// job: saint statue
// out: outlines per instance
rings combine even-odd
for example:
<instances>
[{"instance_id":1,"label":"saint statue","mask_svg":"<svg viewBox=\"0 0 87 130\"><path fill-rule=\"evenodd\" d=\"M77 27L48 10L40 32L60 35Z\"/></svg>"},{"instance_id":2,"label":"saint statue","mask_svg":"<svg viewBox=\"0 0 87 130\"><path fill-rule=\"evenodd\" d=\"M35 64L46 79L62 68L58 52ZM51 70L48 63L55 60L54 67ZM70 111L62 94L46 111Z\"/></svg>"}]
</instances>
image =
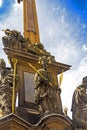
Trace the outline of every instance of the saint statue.
<instances>
[{"instance_id":1,"label":"saint statue","mask_svg":"<svg viewBox=\"0 0 87 130\"><path fill-rule=\"evenodd\" d=\"M29 40L23 37L19 31L15 30L5 29L7 30L1 30L5 32L5 36L2 37L2 40L4 47L10 47L8 48L18 49L23 51L23 49L24 47L26 51L27 47L27 45L29 41Z\"/></svg>"},{"instance_id":2,"label":"saint statue","mask_svg":"<svg viewBox=\"0 0 87 130\"><path fill-rule=\"evenodd\" d=\"M56 113L61 113L62 115L62 108L60 96L61 90L58 86L53 85L50 80L50 76L52 75L48 70L48 64L50 60L45 56L43 56L40 60L41 65L42 63L42 69L40 69L36 72L35 77L35 102L39 105L39 109L42 114L45 113L43 114Z\"/></svg>"},{"instance_id":3,"label":"saint statue","mask_svg":"<svg viewBox=\"0 0 87 130\"><path fill-rule=\"evenodd\" d=\"M12 74L13 73L12 69L8 68L6 68L6 64L4 60L2 59L0 59L0 113L2 113L2 116L6 115L11 113L11 108L12 104L11 106L12 102L12 88L13 84L11 83L13 83L13 79Z\"/></svg>"},{"instance_id":4,"label":"saint statue","mask_svg":"<svg viewBox=\"0 0 87 130\"><path fill-rule=\"evenodd\" d=\"M87 76L83 78L82 83L82 84L77 87L74 92L72 102L72 110L71 108L72 112L72 115L74 127L75 130L80 129L80 130L83 129L83 130L87 129Z\"/></svg>"}]
</instances>

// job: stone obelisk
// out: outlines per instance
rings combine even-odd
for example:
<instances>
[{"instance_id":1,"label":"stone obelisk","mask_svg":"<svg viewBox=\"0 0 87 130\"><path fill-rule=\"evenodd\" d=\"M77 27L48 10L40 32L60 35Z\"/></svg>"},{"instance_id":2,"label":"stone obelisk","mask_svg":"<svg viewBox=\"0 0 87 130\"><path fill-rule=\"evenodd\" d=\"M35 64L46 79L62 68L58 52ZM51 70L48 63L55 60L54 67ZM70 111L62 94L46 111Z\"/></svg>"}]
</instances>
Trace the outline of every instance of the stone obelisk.
<instances>
[{"instance_id":1,"label":"stone obelisk","mask_svg":"<svg viewBox=\"0 0 87 130\"><path fill-rule=\"evenodd\" d=\"M24 29L24 36L25 38L29 38L30 39L32 44L38 42L36 43L40 43L40 39L39 32L38 23L36 9L35 0L18 0L18 3L20 3L20 1L23 1L23 15Z\"/></svg>"}]
</instances>

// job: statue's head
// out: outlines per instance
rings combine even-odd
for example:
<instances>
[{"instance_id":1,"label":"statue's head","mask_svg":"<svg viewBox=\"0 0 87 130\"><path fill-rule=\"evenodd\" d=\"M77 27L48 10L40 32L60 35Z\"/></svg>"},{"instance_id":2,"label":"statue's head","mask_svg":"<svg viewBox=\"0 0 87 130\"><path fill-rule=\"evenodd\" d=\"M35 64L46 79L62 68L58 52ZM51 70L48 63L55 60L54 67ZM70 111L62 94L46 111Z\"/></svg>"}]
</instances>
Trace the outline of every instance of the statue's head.
<instances>
[{"instance_id":1,"label":"statue's head","mask_svg":"<svg viewBox=\"0 0 87 130\"><path fill-rule=\"evenodd\" d=\"M42 56L41 58L40 56L38 63L41 64L44 69L47 69L48 65L48 58L46 56Z\"/></svg>"},{"instance_id":2,"label":"statue's head","mask_svg":"<svg viewBox=\"0 0 87 130\"><path fill-rule=\"evenodd\" d=\"M6 68L6 64L4 60L4 59L1 58L0 61L0 69L5 69Z\"/></svg>"},{"instance_id":3,"label":"statue's head","mask_svg":"<svg viewBox=\"0 0 87 130\"><path fill-rule=\"evenodd\" d=\"M5 34L8 35L9 35L10 30L8 29L3 30L5 29L1 30L4 31Z\"/></svg>"},{"instance_id":4,"label":"statue's head","mask_svg":"<svg viewBox=\"0 0 87 130\"><path fill-rule=\"evenodd\" d=\"M41 58L40 56L38 63L41 64L44 69L47 69L48 68L48 64L52 63L51 62L51 57L46 56L42 56Z\"/></svg>"},{"instance_id":5,"label":"statue's head","mask_svg":"<svg viewBox=\"0 0 87 130\"><path fill-rule=\"evenodd\" d=\"M86 76L84 77L83 78L82 82L87 88L87 76Z\"/></svg>"}]
</instances>

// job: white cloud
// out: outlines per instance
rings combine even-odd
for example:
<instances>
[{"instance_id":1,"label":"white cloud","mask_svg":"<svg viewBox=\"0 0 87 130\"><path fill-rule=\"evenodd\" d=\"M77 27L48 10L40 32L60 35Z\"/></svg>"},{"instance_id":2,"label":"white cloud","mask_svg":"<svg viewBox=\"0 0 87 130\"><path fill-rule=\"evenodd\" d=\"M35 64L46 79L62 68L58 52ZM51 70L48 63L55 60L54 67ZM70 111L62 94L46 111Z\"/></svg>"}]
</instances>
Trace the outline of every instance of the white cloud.
<instances>
[{"instance_id":1,"label":"white cloud","mask_svg":"<svg viewBox=\"0 0 87 130\"><path fill-rule=\"evenodd\" d=\"M81 56L82 58L81 53L81 49L78 45L77 42L78 44L78 42L75 35L78 35L79 31L77 28L78 27L73 28L66 19L65 17L67 14L66 15L66 10L64 9L62 9L60 15L56 18L54 19L50 14L48 17L48 15L50 11L48 10L49 11L47 15L46 15L45 11L47 10L43 10L43 13L39 12L40 22L40 26L41 40L43 44L44 44L48 51L49 51L55 56L58 61L73 65L77 66L79 64L78 61L79 63Z\"/></svg>"},{"instance_id":2,"label":"white cloud","mask_svg":"<svg viewBox=\"0 0 87 130\"><path fill-rule=\"evenodd\" d=\"M58 11L59 9L59 7L53 7L52 11Z\"/></svg>"},{"instance_id":3,"label":"white cloud","mask_svg":"<svg viewBox=\"0 0 87 130\"><path fill-rule=\"evenodd\" d=\"M86 51L87 51L87 44L84 44L82 47L83 50Z\"/></svg>"},{"instance_id":4,"label":"white cloud","mask_svg":"<svg viewBox=\"0 0 87 130\"><path fill-rule=\"evenodd\" d=\"M1 0L0 1L0 8L2 5L3 1Z\"/></svg>"}]
</instances>

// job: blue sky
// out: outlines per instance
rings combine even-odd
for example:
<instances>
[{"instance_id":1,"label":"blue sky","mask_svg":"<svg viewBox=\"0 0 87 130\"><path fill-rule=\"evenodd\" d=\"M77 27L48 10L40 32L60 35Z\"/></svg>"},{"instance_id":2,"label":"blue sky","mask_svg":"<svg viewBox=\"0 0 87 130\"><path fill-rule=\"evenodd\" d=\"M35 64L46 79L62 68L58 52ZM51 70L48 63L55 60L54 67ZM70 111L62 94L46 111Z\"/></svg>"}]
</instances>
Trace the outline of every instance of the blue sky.
<instances>
[{"instance_id":1,"label":"blue sky","mask_svg":"<svg viewBox=\"0 0 87 130\"><path fill-rule=\"evenodd\" d=\"M10 12L12 8L13 3L14 5L15 0L10 1L12 0L0 0L0 20L2 20L3 14L5 16L6 15L7 16Z\"/></svg>"},{"instance_id":2,"label":"blue sky","mask_svg":"<svg viewBox=\"0 0 87 130\"><path fill-rule=\"evenodd\" d=\"M57 61L60 62L67 64L72 65L71 70L68 71L64 73L64 76L63 81L61 87L62 91L61 95L63 106L69 107L68 108L68 113L71 118L71 112L70 112L72 96L74 89L81 83L82 79L85 75L87 75L87 29L87 0L36 0L37 9L38 19L40 34L41 41L44 45L46 50L50 51L52 55L54 55ZM23 28L22 9L22 1L20 5L14 0L0 0L0 40L1 44L0 51L0 57L4 57L6 59L7 65L8 67L8 62L6 56L3 51L3 47L2 43L1 38L4 34L1 29L7 29L5 28L13 29L17 29L17 30L22 32L23 34Z\"/></svg>"}]
</instances>

